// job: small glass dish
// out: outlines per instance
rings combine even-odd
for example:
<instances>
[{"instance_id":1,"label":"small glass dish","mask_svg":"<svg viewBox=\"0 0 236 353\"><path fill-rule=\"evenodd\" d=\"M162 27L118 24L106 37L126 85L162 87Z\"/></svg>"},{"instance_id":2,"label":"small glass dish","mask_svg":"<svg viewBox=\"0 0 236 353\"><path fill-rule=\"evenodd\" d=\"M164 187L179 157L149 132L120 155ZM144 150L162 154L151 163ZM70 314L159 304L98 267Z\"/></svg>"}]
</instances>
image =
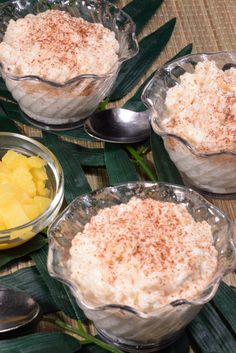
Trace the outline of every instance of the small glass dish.
<instances>
[{"instance_id":1,"label":"small glass dish","mask_svg":"<svg viewBox=\"0 0 236 353\"><path fill-rule=\"evenodd\" d=\"M50 192L51 203L47 209L43 213L33 220L27 223L17 227L2 231L0 231L0 250L18 246L29 240L50 224L58 213L62 204L64 195L64 180L62 168L56 158L44 145L33 139L19 134L4 132L0 132L0 160L5 155L8 150L13 150L26 156L39 156L47 162L46 169L48 180L46 185Z\"/></svg>"},{"instance_id":2,"label":"small glass dish","mask_svg":"<svg viewBox=\"0 0 236 353\"><path fill-rule=\"evenodd\" d=\"M30 1L20 0L10 1L0 5L0 41L2 41L8 24L11 19L16 20L24 17L28 14L36 14L51 9L56 9L68 12L75 17L81 17L89 22L100 23L114 32L120 46L117 63L106 74L100 75L93 74L93 68L91 68L91 74L80 75L62 84L46 80L40 77L28 75L24 76L19 76L11 74L5 70L4 63L0 63L1 74L5 82L7 87L19 105L23 116L34 125L43 129L50 130L62 130L71 129L83 125L83 121L96 109L98 105L109 93L116 79L122 63L137 54L138 50L138 46L135 34L135 26L130 17L120 10L114 5L104 0L99 1L89 0L82 1L80 0L34 0Z\"/></svg>"},{"instance_id":3,"label":"small glass dish","mask_svg":"<svg viewBox=\"0 0 236 353\"><path fill-rule=\"evenodd\" d=\"M209 301L214 295L223 276L234 269L236 265L236 253L233 241L231 223L225 215L196 192L188 188L170 184L160 183L136 182L102 189L76 198L56 219L50 227L48 233L49 241L48 270L51 275L69 286L75 298L87 317L92 320L100 336L106 341L128 352L154 352L174 342L183 331L187 324L197 315L203 304ZM127 202L134 196L142 199L151 198L158 200L184 204L190 213L196 221L206 221L211 227L214 240L214 245L218 252L218 264L216 272L211 282L199 296L191 301L181 298L150 313L141 312L133 307L111 303L106 305L94 306L87 298L83 296L79 287L70 279L69 252L72 240L78 232L82 231L85 225L100 209Z\"/></svg>"},{"instance_id":4,"label":"small glass dish","mask_svg":"<svg viewBox=\"0 0 236 353\"><path fill-rule=\"evenodd\" d=\"M162 137L166 149L170 157L175 164L181 174L186 185L190 186L200 191L219 197L233 197L236 192L236 181L235 177L236 171L236 151L228 150L221 150L217 152L200 153L195 150L193 144L177 135L168 133L163 126L162 123L164 116L166 95L169 88L180 83L180 76L186 72L193 73L197 63L203 61L213 60L220 69L226 70L236 65L236 52L220 52L216 53L207 53L189 55L165 65L158 70L155 75L145 88L142 95L142 99L145 104L150 110L150 117L153 130Z\"/></svg>"}]
</instances>

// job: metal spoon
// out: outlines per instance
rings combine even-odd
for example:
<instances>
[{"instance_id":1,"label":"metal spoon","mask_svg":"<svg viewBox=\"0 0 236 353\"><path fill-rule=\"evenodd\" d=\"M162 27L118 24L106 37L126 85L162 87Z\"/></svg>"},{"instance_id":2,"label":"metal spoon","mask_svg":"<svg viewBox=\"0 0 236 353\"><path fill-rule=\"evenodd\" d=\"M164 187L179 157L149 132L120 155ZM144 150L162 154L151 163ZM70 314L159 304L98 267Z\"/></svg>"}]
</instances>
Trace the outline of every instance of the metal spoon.
<instances>
[{"instance_id":1,"label":"metal spoon","mask_svg":"<svg viewBox=\"0 0 236 353\"><path fill-rule=\"evenodd\" d=\"M38 317L40 312L40 308L37 302L29 295L25 292L20 290L16 290L11 288L6 288L0 287L0 334L5 334L23 327L31 323Z\"/></svg>"},{"instance_id":2,"label":"metal spoon","mask_svg":"<svg viewBox=\"0 0 236 353\"><path fill-rule=\"evenodd\" d=\"M146 139L150 135L151 129L149 119L149 115L148 111L140 112L135 112L128 110L120 108L115 108L93 113L86 121L84 125L85 131L90 135L100 140L116 143L133 143L141 141Z\"/></svg>"}]
</instances>

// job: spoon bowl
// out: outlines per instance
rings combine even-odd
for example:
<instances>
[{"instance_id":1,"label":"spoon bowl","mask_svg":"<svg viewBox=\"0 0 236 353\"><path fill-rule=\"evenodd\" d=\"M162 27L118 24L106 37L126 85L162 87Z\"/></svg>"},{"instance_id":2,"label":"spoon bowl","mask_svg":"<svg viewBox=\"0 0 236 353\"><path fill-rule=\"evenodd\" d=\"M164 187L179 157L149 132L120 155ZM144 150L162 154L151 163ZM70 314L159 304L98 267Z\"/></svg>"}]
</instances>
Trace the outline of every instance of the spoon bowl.
<instances>
[{"instance_id":1,"label":"spoon bowl","mask_svg":"<svg viewBox=\"0 0 236 353\"><path fill-rule=\"evenodd\" d=\"M93 113L86 121L84 126L85 131L91 136L97 139L108 142L117 143L134 143L142 141L149 137L151 130L149 119L149 111L139 112L134 112L126 109L118 108L113 108L102 111Z\"/></svg>"},{"instance_id":2,"label":"spoon bowl","mask_svg":"<svg viewBox=\"0 0 236 353\"><path fill-rule=\"evenodd\" d=\"M6 288L0 287L0 334L4 334L21 328L31 323L39 316L40 312L40 308L38 303L29 295L25 292L20 290L16 290L11 288Z\"/></svg>"}]
</instances>

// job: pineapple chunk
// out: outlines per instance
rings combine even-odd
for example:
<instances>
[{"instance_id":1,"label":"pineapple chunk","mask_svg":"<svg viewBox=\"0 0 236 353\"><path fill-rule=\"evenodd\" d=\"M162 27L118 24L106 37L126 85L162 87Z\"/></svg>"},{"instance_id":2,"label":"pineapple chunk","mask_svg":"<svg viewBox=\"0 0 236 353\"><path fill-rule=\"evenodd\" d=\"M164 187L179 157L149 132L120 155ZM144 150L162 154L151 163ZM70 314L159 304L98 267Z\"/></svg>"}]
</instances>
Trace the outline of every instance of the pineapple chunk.
<instances>
[{"instance_id":1,"label":"pineapple chunk","mask_svg":"<svg viewBox=\"0 0 236 353\"><path fill-rule=\"evenodd\" d=\"M12 150L10 150L3 156L2 161L7 167L11 169L15 169L17 166L26 165L27 165L27 157L23 155Z\"/></svg>"},{"instance_id":2,"label":"pineapple chunk","mask_svg":"<svg viewBox=\"0 0 236 353\"><path fill-rule=\"evenodd\" d=\"M36 180L38 181L35 181L36 189L38 195L40 196L44 196L48 197L49 195L49 191L46 187L45 189L45 182L40 180Z\"/></svg>"},{"instance_id":3,"label":"pineapple chunk","mask_svg":"<svg viewBox=\"0 0 236 353\"><path fill-rule=\"evenodd\" d=\"M39 157L35 156L31 157L27 157L9 149L0 162L0 231L16 227L27 223L36 218L47 209L51 201L49 197L50 191L46 186L46 183L48 179L45 167L46 162ZM29 233L25 229L14 232L14 236L21 234L27 237L35 235L34 234L29 226ZM13 238L13 232L10 237Z\"/></svg>"},{"instance_id":4,"label":"pineapple chunk","mask_svg":"<svg viewBox=\"0 0 236 353\"><path fill-rule=\"evenodd\" d=\"M6 230L7 228L5 223L1 217L0 219L0 231Z\"/></svg>"},{"instance_id":5,"label":"pineapple chunk","mask_svg":"<svg viewBox=\"0 0 236 353\"><path fill-rule=\"evenodd\" d=\"M0 182L1 184L5 184L9 182L10 180L11 182L11 171L7 165L6 165L2 162L0 162Z\"/></svg>"},{"instance_id":6,"label":"pineapple chunk","mask_svg":"<svg viewBox=\"0 0 236 353\"><path fill-rule=\"evenodd\" d=\"M30 204L23 204L22 206L25 213L29 219L33 220L34 219L38 217L40 213L38 205L36 203L32 203Z\"/></svg>"},{"instance_id":7,"label":"pineapple chunk","mask_svg":"<svg viewBox=\"0 0 236 353\"><path fill-rule=\"evenodd\" d=\"M0 184L0 207L3 207L8 204L14 200L14 194L11 187L8 183L4 184Z\"/></svg>"},{"instance_id":8,"label":"pineapple chunk","mask_svg":"<svg viewBox=\"0 0 236 353\"><path fill-rule=\"evenodd\" d=\"M25 166L18 166L12 173L12 175L15 181L15 185L22 189L23 190L29 195L33 198L36 194L36 189L32 176Z\"/></svg>"},{"instance_id":9,"label":"pineapple chunk","mask_svg":"<svg viewBox=\"0 0 236 353\"><path fill-rule=\"evenodd\" d=\"M13 228L24 224L30 221L29 217L27 217L26 213L25 213L23 208L19 202L15 200L0 209L0 216L3 221L6 225L7 229Z\"/></svg>"},{"instance_id":10,"label":"pineapple chunk","mask_svg":"<svg viewBox=\"0 0 236 353\"><path fill-rule=\"evenodd\" d=\"M31 173L35 182L37 180L46 181L48 179L45 167L40 167L42 168L33 168L31 169Z\"/></svg>"},{"instance_id":11,"label":"pineapple chunk","mask_svg":"<svg viewBox=\"0 0 236 353\"><path fill-rule=\"evenodd\" d=\"M37 156L32 156L27 159L27 163L30 169L33 168L41 168L45 166L46 164L46 162L41 158Z\"/></svg>"},{"instance_id":12,"label":"pineapple chunk","mask_svg":"<svg viewBox=\"0 0 236 353\"><path fill-rule=\"evenodd\" d=\"M40 214L44 212L48 207L51 201L50 198L38 196L36 196L34 197L35 205L36 203L39 209L40 213Z\"/></svg>"}]
</instances>

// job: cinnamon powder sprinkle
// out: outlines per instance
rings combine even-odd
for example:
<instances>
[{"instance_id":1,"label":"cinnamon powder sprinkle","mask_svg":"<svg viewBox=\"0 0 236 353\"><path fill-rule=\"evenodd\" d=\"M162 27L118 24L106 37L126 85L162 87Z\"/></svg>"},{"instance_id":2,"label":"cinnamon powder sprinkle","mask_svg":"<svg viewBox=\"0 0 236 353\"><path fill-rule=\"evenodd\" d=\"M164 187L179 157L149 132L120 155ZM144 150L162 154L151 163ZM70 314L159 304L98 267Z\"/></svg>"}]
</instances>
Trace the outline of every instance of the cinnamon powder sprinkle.
<instances>
[{"instance_id":1,"label":"cinnamon powder sprinkle","mask_svg":"<svg viewBox=\"0 0 236 353\"><path fill-rule=\"evenodd\" d=\"M117 303L130 305L140 309L148 311L179 298L192 298L204 288L214 274L217 264L217 253L213 245L213 239L210 226L205 222L195 222L184 205L158 201L151 199L142 200L134 197L127 203L100 210L85 226L83 232L77 234L73 240L70 251L71 257L69 262L71 270L71 277L79 286L86 298L101 304Z\"/></svg>"},{"instance_id":2,"label":"cinnamon powder sprinkle","mask_svg":"<svg viewBox=\"0 0 236 353\"><path fill-rule=\"evenodd\" d=\"M81 74L95 74L100 75L109 72L118 60L119 45L115 37L115 33L99 23L91 23L79 18L71 16L68 12L56 10L50 10L36 15L29 14L24 18L10 21L5 34L4 40L0 45L0 59L7 64L7 70L18 75L36 75L48 80L62 83Z\"/></svg>"},{"instance_id":3,"label":"cinnamon powder sprinkle","mask_svg":"<svg viewBox=\"0 0 236 353\"><path fill-rule=\"evenodd\" d=\"M171 88L167 91L165 116L162 123L167 132L180 136L188 141L197 152L206 153L211 153L226 150L231 150L236 152L236 68L233 67L228 70L224 71L218 68L213 60L212 61L198 62L193 73L184 73L180 78L180 83Z\"/></svg>"}]
</instances>

